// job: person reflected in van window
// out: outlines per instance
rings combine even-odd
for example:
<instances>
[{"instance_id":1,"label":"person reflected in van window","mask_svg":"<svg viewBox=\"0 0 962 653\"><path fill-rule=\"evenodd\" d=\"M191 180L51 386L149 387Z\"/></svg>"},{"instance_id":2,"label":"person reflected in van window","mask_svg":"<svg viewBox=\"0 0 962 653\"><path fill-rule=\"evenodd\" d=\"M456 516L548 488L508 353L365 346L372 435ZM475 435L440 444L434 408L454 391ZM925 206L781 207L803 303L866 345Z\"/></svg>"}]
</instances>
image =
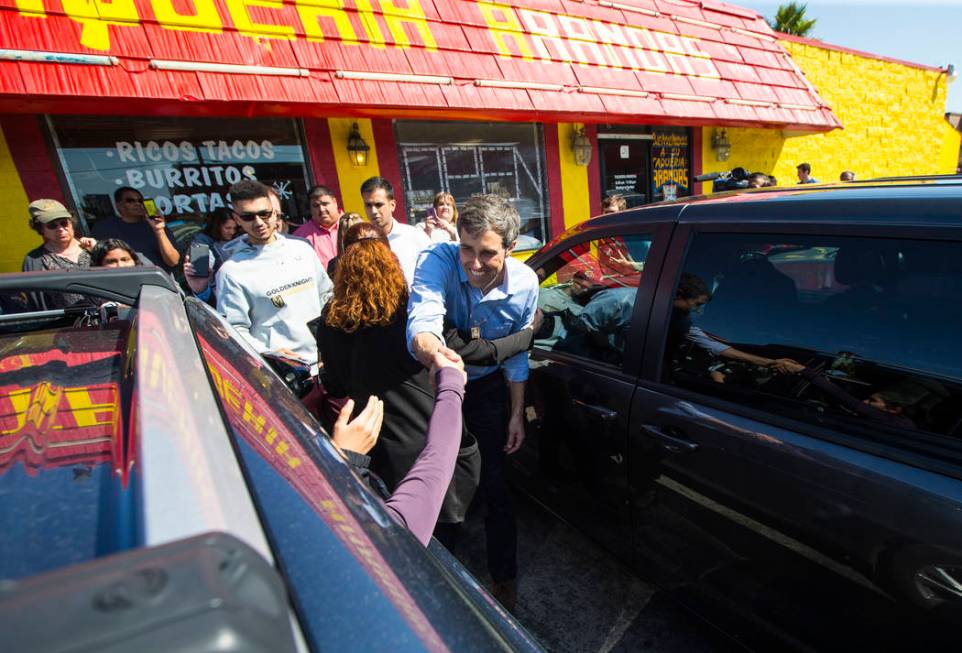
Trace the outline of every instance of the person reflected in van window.
<instances>
[{"instance_id":1,"label":"person reflected in van window","mask_svg":"<svg viewBox=\"0 0 962 653\"><path fill-rule=\"evenodd\" d=\"M637 289L633 287L604 288L593 295L581 313L570 322L569 335L559 347L571 351L577 351L576 345L578 336L583 336L589 349L586 353L596 356L605 362L617 365L622 362L626 334L629 328Z\"/></svg>"},{"instance_id":2,"label":"person reflected in van window","mask_svg":"<svg viewBox=\"0 0 962 653\"><path fill-rule=\"evenodd\" d=\"M538 345L544 348L552 349L567 336L567 325L582 312L584 303L592 290L598 289L590 270L578 270L572 276L570 282L539 289L538 307L543 313L543 318L546 324L545 328L537 333Z\"/></svg>"},{"instance_id":3,"label":"person reflected in van window","mask_svg":"<svg viewBox=\"0 0 962 653\"><path fill-rule=\"evenodd\" d=\"M772 359L741 351L708 335L692 322L692 314L700 314L711 299L712 294L706 282L699 276L689 273L682 273L672 308L672 316L669 328L669 351L673 353L687 344L691 344L708 352L713 356L747 363L761 367L770 368L781 373L790 373L793 365L799 364L789 358Z\"/></svg>"},{"instance_id":4,"label":"person reflected in van window","mask_svg":"<svg viewBox=\"0 0 962 653\"><path fill-rule=\"evenodd\" d=\"M786 365L787 371L793 374L799 374L835 402L859 416L903 428L914 429L918 427L916 420L923 404L933 398L936 403L950 394L937 382L924 383L907 379L875 392L864 399L860 399L833 382L816 369L792 362Z\"/></svg>"}]
</instances>

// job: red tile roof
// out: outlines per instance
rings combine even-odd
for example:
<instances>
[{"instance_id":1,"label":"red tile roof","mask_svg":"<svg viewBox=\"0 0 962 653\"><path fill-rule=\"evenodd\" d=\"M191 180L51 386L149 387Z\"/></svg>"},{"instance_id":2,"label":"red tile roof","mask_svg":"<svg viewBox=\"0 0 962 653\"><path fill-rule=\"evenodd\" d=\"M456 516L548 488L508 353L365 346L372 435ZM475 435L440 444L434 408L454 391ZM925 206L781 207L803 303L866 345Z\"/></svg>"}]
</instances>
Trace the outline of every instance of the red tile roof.
<instances>
[{"instance_id":1,"label":"red tile roof","mask_svg":"<svg viewBox=\"0 0 962 653\"><path fill-rule=\"evenodd\" d=\"M0 7L0 79L0 110L70 110L126 112L175 107L182 101L203 104L205 113L244 115L412 115L539 120L767 125L819 130L838 128L841 124L792 63L765 21L753 11L711 0L518 0L511 5L469 0L345 0L343 10L305 0L239 1L211 0L216 13L207 19L205 31L198 26L198 4L184 0L172 6L175 14L160 20L143 0L84 5L102 11L100 19L66 13L60 0L17 0ZM267 67L256 75L215 69L218 64ZM175 71L157 69L168 59L197 66L197 70ZM95 63L71 55L107 55ZM28 109L23 96L36 102Z\"/></svg>"}]
</instances>

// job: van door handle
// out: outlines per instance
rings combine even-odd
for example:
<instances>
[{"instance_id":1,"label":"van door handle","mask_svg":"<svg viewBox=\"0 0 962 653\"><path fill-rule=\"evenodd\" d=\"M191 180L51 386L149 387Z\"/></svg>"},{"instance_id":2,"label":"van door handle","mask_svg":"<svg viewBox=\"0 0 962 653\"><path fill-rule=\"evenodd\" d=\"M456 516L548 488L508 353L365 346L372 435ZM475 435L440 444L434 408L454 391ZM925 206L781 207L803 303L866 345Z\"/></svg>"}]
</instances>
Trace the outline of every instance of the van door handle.
<instances>
[{"instance_id":1,"label":"van door handle","mask_svg":"<svg viewBox=\"0 0 962 653\"><path fill-rule=\"evenodd\" d=\"M647 435L658 441L665 449L671 453L687 453L692 452L698 449L699 444L685 437L683 432L670 427L670 432L666 431L665 428L650 424L643 424L641 430Z\"/></svg>"},{"instance_id":2,"label":"van door handle","mask_svg":"<svg viewBox=\"0 0 962 653\"><path fill-rule=\"evenodd\" d=\"M590 404L573 398L573 403L594 415L605 421L615 420L618 416L618 412L601 406Z\"/></svg>"}]
</instances>

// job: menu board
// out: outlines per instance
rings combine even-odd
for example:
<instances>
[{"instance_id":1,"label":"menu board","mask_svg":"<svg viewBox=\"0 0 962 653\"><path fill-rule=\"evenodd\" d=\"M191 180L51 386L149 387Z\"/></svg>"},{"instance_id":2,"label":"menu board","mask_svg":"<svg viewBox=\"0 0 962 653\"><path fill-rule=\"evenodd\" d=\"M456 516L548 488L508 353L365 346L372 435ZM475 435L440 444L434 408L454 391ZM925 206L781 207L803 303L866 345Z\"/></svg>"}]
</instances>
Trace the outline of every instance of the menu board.
<instances>
[{"instance_id":1,"label":"menu board","mask_svg":"<svg viewBox=\"0 0 962 653\"><path fill-rule=\"evenodd\" d=\"M675 197L690 194L690 139L689 132L686 128L668 129L654 130L651 148L652 174L652 188L655 199L675 199Z\"/></svg>"}]
</instances>

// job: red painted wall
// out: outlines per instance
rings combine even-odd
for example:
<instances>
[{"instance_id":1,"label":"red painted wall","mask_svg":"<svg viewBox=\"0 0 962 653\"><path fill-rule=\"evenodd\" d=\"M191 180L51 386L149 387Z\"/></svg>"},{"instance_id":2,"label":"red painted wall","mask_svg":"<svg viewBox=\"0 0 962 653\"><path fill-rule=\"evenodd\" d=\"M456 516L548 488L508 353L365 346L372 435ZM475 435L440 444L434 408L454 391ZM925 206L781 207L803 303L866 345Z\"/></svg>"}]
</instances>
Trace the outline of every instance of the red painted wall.
<instances>
[{"instance_id":1,"label":"red painted wall","mask_svg":"<svg viewBox=\"0 0 962 653\"><path fill-rule=\"evenodd\" d=\"M53 158L55 154L48 149L39 117L35 115L7 114L0 116L0 121L7 143L27 196L30 201L43 198L55 199L66 204L66 197L57 174Z\"/></svg>"},{"instance_id":2,"label":"red painted wall","mask_svg":"<svg viewBox=\"0 0 962 653\"><path fill-rule=\"evenodd\" d=\"M703 128L694 126L691 130L691 145L692 177L702 174L703 170L702 142L703 134ZM703 186L701 182L692 182L692 193L698 195L703 193Z\"/></svg>"},{"instance_id":3,"label":"red painted wall","mask_svg":"<svg viewBox=\"0 0 962 653\"><path fill-rule=\"evenodd\" d=\"M561 174L561 167L559 149L559 136L557 124L548 123L544 125L545 158L550 217L549 233L545 235L546 242L560 234L565 230Z\"/></svg>"},{"instance_id":4,"label":"red painted wall","mask_svg":"<svg viewBox=\"0 0 962 653\"><path fill-rule=\"evenodd\" d=\"M326 119L310 118L305 118L303 122L308 160L314 183L325 185L335 192L337 199L341 201L341 192L333 154L329 126Z\"/></svg>"},{"instance_id":5,"label":"red painted wall","mask_svg":"<svg viewBox=\"0 0 962 653\"><path fill-rule=\"evenodd\" d=\"M380 175L388 180L393 186L395 190L395 199L397 203L394 214L395 219L403 223L408 222L403 189L404 187L392 121L384 119L374 119L372 123L372 131L374 135L377 150L378 164Z\"/></svg>"}]
</instances>

